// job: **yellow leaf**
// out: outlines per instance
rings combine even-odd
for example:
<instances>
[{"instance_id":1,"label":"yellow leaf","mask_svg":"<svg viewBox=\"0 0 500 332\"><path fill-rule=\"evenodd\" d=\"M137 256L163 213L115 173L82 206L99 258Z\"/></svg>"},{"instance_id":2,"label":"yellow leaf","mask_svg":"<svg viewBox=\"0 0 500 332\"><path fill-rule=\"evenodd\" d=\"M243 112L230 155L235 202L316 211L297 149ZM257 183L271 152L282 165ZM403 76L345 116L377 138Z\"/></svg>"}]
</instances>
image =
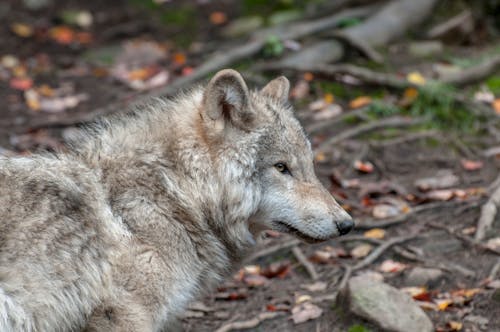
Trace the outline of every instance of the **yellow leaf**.
<instances>
[{"instance_id":1,"label":"yellow leaf","mask_svg":"<svg viewBox=\"0 0 500 332\"><path fill-rule=\"evenodd\" d=\"M407 81L416 85L423 85L426 83L426 79L418 72L412 72L407 75Z\"/></svg>"},{"instance_id":2,"label":"yellow leaf","mask_svg":"<svg viewBox=\"0 0 500 332\"><path fill-rule=\"evenodd\" d=\"M462 329L463 325L462 323L455 321L449 321L447 324L449 328L453 331L460 331Z\"/></svg>"},{"instance_id":3,"label":"yellow leaf","mask_svg":"<svg viewBox=\"0 0 500 332\"><path fill-rule=\"evenodd\" d=\"M318 162L322 162L326 161L327 158L326 157L325 153L321 152L317 152L319 153L316 153L315 157L315 161Z\"/></svg>"},{"instance_id":4,"label":"yellow leaf","mask_svg":"<svg viewBox=\"0 0 500 332\"><path fill-rule=\"evenodd\" d=\"M349 103L349 107L352 108L358 108L369 105L372 101L372 98L368 96L361 96L354 99Z\"/></svg>"},{"instance_id":5,"label":"yellow leaf","mask_svg":"<svg viewBox=\"0 0 500 332\"><path fill-rule=\"evenodd\" d=\"M334 98L333 94L329 93L325 93L327 94L324 94L323 99L327 104L332 104L334 102L335 98Z\"/></svg>"},{"instance_id":6,"label":"yellow leaf","mask_svg":"<svg viewBox=\"0 0 500 332\"><path fill-rule=\"evenodd\" d=\"M492 105L494 109L496 114L500 114L500 98L495 99L492 103Z\"/></svg>"},{"instance_id":7,"label":"yellow leaf","mask_svg":"<svg viewBox=\"0 0 500 332\"><path fill-rule=\"evenodd\" d=\"M379 228L375 228L364 232L364 237L368 238L379 239L383 239L385 236L385 230Z\"/></svg>"},{"instance_id":8,"label":"yellow leaf","mask_svg":"<svg viewBox=\"0 0 500 332\"><path fill-rule=\"evenodd\" d=\"M440 300L436 301L437 305L439 310L443 311L447 309L453 302L451 299L442 299L444 300Z\"/></svg>"},{"instance_id":9,"label":"yellow leaf","mask_svg":"<svg viewBox=\"0 0 500 332\"><path fill-rule=\"evenodd\" d=\"M11 26L11 30L17 35L21 37L25 38L29 37L33 35L33 28L30 26L26 24L22 23L13 23Z\"/></svg>"}]
</instances>

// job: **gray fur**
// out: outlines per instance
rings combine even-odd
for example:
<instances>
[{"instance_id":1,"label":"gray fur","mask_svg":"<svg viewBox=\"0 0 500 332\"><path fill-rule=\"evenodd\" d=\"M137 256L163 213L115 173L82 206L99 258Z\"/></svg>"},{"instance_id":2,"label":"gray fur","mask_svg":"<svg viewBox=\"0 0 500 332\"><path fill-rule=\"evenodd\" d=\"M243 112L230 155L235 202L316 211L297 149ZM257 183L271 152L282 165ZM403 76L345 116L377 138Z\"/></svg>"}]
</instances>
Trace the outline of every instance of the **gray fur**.
<instances>
[{"instance_id":1,"label":"gray fur","mask_svg":"<svg viewBox=\"0 0 500 332\"><path fill-rule=\"evenodd\" d=\"M293 232L304 238L322 240L339 235L336 223L350 219L317 180L313 171L311 148L299 124L283 101L288 91L288 81L282 78L269 84L262 92L250 92L239 74L229 69L218 73L205 88L197 88L173 101L156 100L148 107L123 117L105 121L85 134L69 153L0 159L0 331L160 331L200 293L210 289L228 275L252 246L258 233L266 228ZM288 163L291 174L281 174L274 165L279 162Z\"/></svg>"}]
</instances>

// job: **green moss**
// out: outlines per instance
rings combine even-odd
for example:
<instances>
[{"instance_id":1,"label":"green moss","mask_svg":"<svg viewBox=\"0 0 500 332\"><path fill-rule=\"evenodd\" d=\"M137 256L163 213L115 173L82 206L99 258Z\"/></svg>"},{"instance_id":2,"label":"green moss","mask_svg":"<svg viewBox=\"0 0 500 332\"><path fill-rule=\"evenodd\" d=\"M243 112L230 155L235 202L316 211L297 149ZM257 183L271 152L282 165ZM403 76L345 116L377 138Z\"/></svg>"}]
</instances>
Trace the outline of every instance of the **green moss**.
<instances>
[{"instance_id":1,"label":"green moss","mask_svg":"<svg viewBox=\"0 0 500 332\"><path fill-rule=\"evenodd\" d=\"M491 77L487 79L486 84L487 86L495 95L500 94L500 76L496 75L495 76L491 76Z\"/></svg>"},{"instance_id":2,"label":"green moss","mask_svg":"<svg viewBox=\"0 0 500 332\"><path fill-rule=\"evenodd\" d=\"M356 324L349 327L348 332L370 332L371 330L364 326L360 324Z\"/></svg>"}]
</instances>

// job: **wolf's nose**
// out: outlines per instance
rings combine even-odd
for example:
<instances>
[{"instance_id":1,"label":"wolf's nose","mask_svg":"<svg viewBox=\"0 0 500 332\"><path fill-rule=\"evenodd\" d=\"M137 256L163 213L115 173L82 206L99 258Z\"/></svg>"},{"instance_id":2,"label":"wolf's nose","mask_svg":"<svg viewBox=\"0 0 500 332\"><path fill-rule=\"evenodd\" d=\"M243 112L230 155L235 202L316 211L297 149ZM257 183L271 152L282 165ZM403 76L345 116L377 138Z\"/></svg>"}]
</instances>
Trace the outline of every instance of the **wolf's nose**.
<instances>
[{"instance_id":1,"label":"wolf's nose","mask_svg":"<svg viewBox=\"0 0 500 332\"><path fill-rule=\"evenodd\" d=\"M354 225L354 221L350 218L351 219L347 219L340 222L337 222L337 227L339 231L340 235L344 235L348 233L353 229Z\"/></svg>"}]
</instances>

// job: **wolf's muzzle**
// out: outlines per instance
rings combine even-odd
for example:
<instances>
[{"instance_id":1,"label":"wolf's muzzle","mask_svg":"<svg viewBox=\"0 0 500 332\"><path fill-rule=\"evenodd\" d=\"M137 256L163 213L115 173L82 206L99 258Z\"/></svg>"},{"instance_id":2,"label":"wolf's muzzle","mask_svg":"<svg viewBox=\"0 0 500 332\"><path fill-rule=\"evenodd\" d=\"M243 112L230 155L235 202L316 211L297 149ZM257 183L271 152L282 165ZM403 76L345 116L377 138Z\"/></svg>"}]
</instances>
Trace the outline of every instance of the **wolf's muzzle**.
<instances>
[{"instance_id":1,"label":"wolf's muzzle","mask_svg":"<svg viewBox=\"0 0 500 332\"><path fill-rule=\"evenodd\" d=\"M353 229L354 225L354 221L350 218L336 223L338 230L340 235L344 235L348 233Z\"/></svg>"}]
</instances>

